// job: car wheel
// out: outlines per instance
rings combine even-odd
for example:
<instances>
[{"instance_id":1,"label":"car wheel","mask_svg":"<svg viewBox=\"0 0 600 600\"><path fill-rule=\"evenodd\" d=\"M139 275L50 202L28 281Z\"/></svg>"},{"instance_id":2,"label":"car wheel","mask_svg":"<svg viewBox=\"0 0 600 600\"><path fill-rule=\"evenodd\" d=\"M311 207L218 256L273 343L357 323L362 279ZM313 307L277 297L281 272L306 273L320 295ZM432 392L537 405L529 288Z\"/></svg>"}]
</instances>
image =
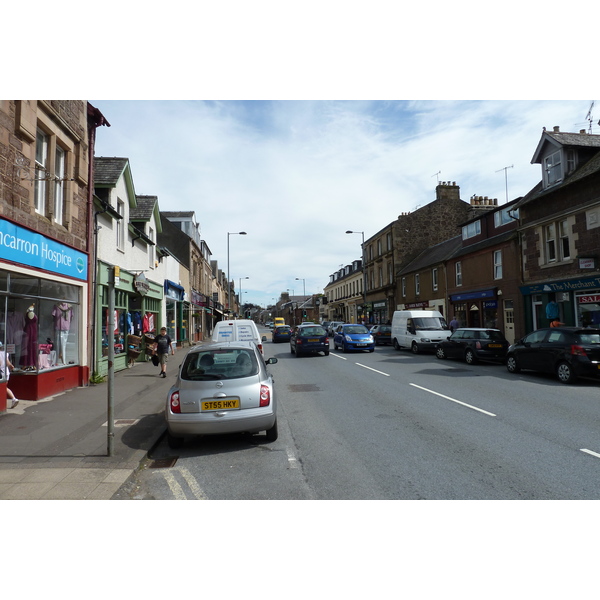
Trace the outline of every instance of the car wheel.
<instances>
[{"instance_id":1,"label":"car wheel","mask_svg":"<svg viewBox=\"0 0 600 600\"><path fill-rule=\"evenodd\" d=\"M571 365L564 361L558 364L556 368L556 374L560 382L566 384L573 383L577 378L575 373Z\"/></svg>"},{"instance_id":2,"label":"car wheel","mask_svg":"<svg viewBox=\"0 0 600 600\"><path fill-rule=\"evenodd\" d=\"M399 351L401 349L397 341L397 339L394 339L392 344L395 350Z\"/></svg>"},{"instance_id":3,"label":"car wheel","mask_svg":"<svg viewBox=\"0 0 600 600\"><path fill-rule=\"evenodd\" d=\"M329 351L327 350L328 351L324 351L324 355L327 356L329 355Z\"/></svg>"},{"instance_id":4,"label":"car wheel","mask_svg":"<svg viewBox=\"0 0 600 600\"><path fill-rule=\"evenodd\" d=\"M436 350L436 354L437 358L442 360L447 358L444 350L442 347L438 347Z\"/></svg>"},{"instance_id":5,"label":"car wheel","mask_svg":"<svg viewBox=\"0 0 600 600\"><path fill-rule=\"evenodd\" d=\"M266 430L266 438L268 442L272 442L276 441L278 437L278 434L277 419L274 424L270 429Z\"/></svg>"},{"instance_id":6,"label":"car wheel","mask_svg":"<svg viewBox=\"0 0 600 600\"><path fill-rule=\"evenodd\" d=\"M349 352L348 351L347 345L344 342L342 345L342 351L345 353Z\"/></svg>"},{"instance_id":7,"label":"car wheel","mask_svg":"<svg viewBox=\"0 0 600 600\"><path fill-rule=\"evenodd\" d=\"M477 358L475 354L472 349L471 350L470 348L466 350L465 355L465 359L466 363L472 365L476 363L477 363Z\"/></svg>"},{"instance_id":8,"label":"car wheel","mask_svg":"<svg viewBox=\"0 0 600 600\"><path fill-rule=\"evenodd\" d=\"M411 346L411 350L414 354L418 354L419 353L419 349L417 344L415 343L417 342L413 342Z\"/></svg>"},{"instance_id":9,"label":"car wheel","mask_svg":"<svg viewBox=\"0 0 600 600\"><path fill-rule=\"evenodd\" d=\"M519 365L515 356L511 355L507 357L506 364L507 370L512 373L519 373L521 369Z\"/></svg>"},{"instance_id":10,"label":"car wheel","mask_svg":"<svg viewBox=\"0 0 600 600\"><path fill-rule=\"evenodd\" d=\"M374 348L372 348L368 350L370 351L368 352L374 352Z\"/></svg>"},{"instance_id":11,"label":"car wheel","mask_svg":"<svg viewBox=\"0 0 600 600\"><path fill-rule=\"evenodd\" d=\"M170 449L177 449L182 447L184 442L184 438L182 437L177 437L172 435L171 433L167 432L167 443Z\"/></svg>"},{"instance_id":12,"label":"car wheel","mask_svg":"<svg viewBox=\"0 0 600 600\"><path fill-rule=\"evenodd\" d=\"M295 356L298 357L300 357L300 353L296 347L295 354Z\"/></svg>"}]
</instances>

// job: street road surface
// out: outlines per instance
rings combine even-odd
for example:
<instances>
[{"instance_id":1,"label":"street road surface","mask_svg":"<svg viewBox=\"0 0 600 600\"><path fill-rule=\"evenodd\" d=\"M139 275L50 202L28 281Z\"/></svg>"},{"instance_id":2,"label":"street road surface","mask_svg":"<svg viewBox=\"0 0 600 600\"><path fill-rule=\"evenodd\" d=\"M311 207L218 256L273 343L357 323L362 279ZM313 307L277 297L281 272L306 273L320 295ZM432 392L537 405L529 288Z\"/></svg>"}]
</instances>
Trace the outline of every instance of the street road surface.
<instances>
[{"instance_id":1,"label":"street road surface","mask_svg":"<svg viewBox=\"0 0 600 600\"><path fill-rule=\"evenodd\" d=\"M470 365L457 361L437 359L433 354L416 355L381 345L372 353L346 353L332 350L329 356L294 357L287 343L272 344L268 330L263 331L270 339L265 344L265 357L276 356L280 362L272 366L279 402L279 439L269 445L262 434L254 436L237 435L189 439L182 450L170 450L162 439L144 470L140 470L131 498L204 500L271 499L367 500L380 499L600 499L600 382L588 380L567 387L554 378L533 373L509 374L503 364Z\"/></svg>"}]
</instances>

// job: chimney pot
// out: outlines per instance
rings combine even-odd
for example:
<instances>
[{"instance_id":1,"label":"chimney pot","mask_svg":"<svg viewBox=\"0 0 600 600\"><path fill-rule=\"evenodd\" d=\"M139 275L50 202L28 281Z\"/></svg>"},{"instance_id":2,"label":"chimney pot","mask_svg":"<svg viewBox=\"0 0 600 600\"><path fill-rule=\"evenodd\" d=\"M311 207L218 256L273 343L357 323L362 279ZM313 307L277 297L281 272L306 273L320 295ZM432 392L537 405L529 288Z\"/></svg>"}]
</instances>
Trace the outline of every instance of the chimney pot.
<instances>
[{"instance_id":1,"label":"chimney pot","mask_svg":"<svg viewBox=\"0 0 600 600\"><path fill-rule=\"evenodd\" d=\"M560 132L560 130L559 126L554 126L553 131L554 129L554 133L556 133Z\"/></svg>"},{"instance_id":2,"label":"chimney pot","mask_svg":"<svg viewBox=\"0 0 600 600\"><path fill-rule=\"evenodd\" d=\"M580 132L580 134L586 134L586 130L585 129L581 129Z\"/></svg>"}]
</instances>

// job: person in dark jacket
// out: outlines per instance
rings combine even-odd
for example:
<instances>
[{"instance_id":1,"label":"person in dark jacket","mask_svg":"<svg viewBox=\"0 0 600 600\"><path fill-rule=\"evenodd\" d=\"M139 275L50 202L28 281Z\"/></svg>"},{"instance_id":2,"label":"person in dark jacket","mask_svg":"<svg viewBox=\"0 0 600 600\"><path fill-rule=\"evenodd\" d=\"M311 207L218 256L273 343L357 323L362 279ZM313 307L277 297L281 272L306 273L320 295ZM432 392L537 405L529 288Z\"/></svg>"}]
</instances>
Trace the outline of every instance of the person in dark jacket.
<instances>
[{"instance_id":1,"label":"person in dark jacket","mask_svg":"<svg viewBox=\"0 0 600 600\"><path fill-rule=\"evenodd\" d=\"M167 335L167 331L165 327L162 327L159 334L155 339L155 351L159 359L161 370L159 376L166 379L166 369L169 351L173 356L175 353L172 344L171 338Z\"/></svg>"}]
</instances>

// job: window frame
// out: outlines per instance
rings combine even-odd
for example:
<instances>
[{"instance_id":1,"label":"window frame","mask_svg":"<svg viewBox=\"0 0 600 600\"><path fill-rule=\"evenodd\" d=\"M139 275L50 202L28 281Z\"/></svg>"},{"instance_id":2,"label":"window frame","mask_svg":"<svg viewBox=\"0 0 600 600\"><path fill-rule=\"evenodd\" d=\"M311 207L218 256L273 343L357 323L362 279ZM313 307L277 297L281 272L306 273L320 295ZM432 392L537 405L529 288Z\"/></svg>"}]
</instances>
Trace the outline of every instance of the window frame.
<instances>
[{"instance_id":1,"label":"window frame","mask_svg":"<svg viewBox=\"0 0 600 600\"><path fill-rule=\"evenodd\" d=\"M38 127L36 133L35 160L34 193L34 206L35 212L42 215L46 216L48 190L47 181L50 141L50 135Z\"/></svg>"},{"instance_id":2,"label":"window frame","mask_svg":"<svg viewBox=\"0 0 600 600\"><path fill-rule=\"evenodd\" d=\"M562 150L560 149L544 157L544 180L546 187L550 187L562 182L564 177L563 172L563 163Z\"/></svg>"},{"instance_id":3,"label":"window frame","mask_svg":"<svg viewBox=\"0 0 600 600\"><path fill-rule=\"evenodd\" d=\"M55 166L54 168L55 174L54 197L53 202L54 206L53 211L53 220L59 225L64 225L64 211L66 196L66 184L67 156L67 151L57 143L55 150Z\"/></svg>"},{"instance_id":4,"label":"window frame","mask_svg":"<svg viewBox=\"0 0 600 600\"><path fill-rule=\"evenodd\" d=\"M455 283L456 287L461 287L462 285L462 265L461 261L457 261L455 264Z\"/></svg>"},{"instance_id":5,"label":"window frame","mask_svg":"<svg viewBox=\"0 0 600 600\"><path fill-rule=\"evenodd\" d=\"M498 280L502 279L503 275L503 261L502 250L500 249L498 250L494 250L493 254L494 280Z\"/></svg>"},{"instance_id":6,"label":"window frame","mask_svg":"<svg viewBox=\"0 0 600 600\"><path fill-rule=\"evenodd\" d=\"M432 290L437 292L439 283L438 272L438 268L436 267L437 268L432 268Z\"/></svg>"}]
</instances>

